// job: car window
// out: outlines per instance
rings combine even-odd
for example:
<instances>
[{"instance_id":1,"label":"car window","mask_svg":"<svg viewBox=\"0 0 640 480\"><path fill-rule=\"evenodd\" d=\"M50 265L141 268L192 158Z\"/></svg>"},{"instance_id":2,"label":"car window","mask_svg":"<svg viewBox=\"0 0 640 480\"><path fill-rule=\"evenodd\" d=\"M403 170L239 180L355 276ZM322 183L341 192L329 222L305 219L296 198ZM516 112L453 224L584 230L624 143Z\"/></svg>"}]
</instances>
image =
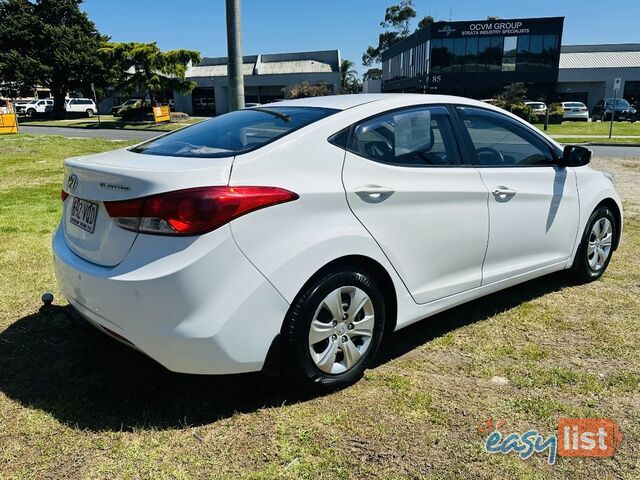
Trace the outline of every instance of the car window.
<instances>
[{"instance_id":1,"label":"car window","mask_svg":"<svg viewBox=\"0 0 640 480\"><path fill-rule=\"evenodd\" d=\"M134 152L153 155L195 157L226 157L248 152L278 139L292 132L337 112L338 110L325 108L305 107L273 106L275 107L246 109L225 114L158 138L131 149Z\"/></svg>"},{"instance_id":2,"label":"car window","mask_svg":"<svg viewBox=\"0 0 640 480\"><path fill-rule=\"evenodd\" d=\"M352 138L349 145L349 150L361 156L371 160L401 166L445 166L456 165L460 163L456 145L450 123L447 109L443 107L421 107L398 111L373 118L358 125L354 128Z\"/></svg>"},{"instance_id":3,"label":"car window","mask_svg":"<svg viewBox=\"0 0 640 480\"><path fill-rule=\"evenodd\" d=\"M500 113L469 107L457 108L462 116L463 122L468 132L476 152L475 164L481 166L541 166L554 164L550 146L540 138L512 119Z\"/></svg>"},{"instance_id":4,"label":"car window","mask_svg":"<svg viewBox=\"0 0 640 480\"><path fill-rule=\"evenodd\" d=\"M585 108L585 105L581 103L577 102L565 102L567 103L563 103L563 107L568 108Z\"/></svg>"},{"instance_id":5,"label":"car window","mask_svg":"<svg viewBox=\"0 0 640 480\"><path fill-rule=\"evenodd\" d=\"M616 107L619 108L630 107L630 105L628 101L624 99L617 99L615 102ZM614 104L614 100L611 99L606 101L606 105L611 108Z\"/></svg>"}]
</instances>

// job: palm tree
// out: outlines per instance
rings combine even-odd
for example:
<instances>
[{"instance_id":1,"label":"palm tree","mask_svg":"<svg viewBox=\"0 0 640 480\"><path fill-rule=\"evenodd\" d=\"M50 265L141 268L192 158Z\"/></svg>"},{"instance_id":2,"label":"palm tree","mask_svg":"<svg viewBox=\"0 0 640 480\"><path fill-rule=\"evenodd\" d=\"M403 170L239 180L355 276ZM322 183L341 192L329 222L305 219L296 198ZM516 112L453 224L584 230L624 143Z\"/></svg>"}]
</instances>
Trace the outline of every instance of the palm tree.
<instances>
[{"instance_id":1,"label":"palm tree","mask_svg":"<svg viewBox=\"0 0 640 480\"><path fill-rule=\"evenodd\" d=\"M357 71L353 68L355 64L353 61L347 59L343 59L340 64L341 84L341 89L342 93L357 93L358 89L358 75Z\"/></svg>"}]
</instances>

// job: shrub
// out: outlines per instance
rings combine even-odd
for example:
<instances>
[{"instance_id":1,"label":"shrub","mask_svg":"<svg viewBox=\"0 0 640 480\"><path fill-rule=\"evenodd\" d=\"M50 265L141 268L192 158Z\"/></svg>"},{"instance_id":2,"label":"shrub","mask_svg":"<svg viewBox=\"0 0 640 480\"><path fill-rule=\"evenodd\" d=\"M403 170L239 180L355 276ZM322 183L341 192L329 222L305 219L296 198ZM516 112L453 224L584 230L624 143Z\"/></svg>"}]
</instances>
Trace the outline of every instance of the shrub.
<instances>
[{"instance_id":1,"label":"shrub","mask_svg":"<svg viewBox=\"0 0 640 480\"><path fill-rule=\"evenodd\" d=\"M150 102L136 102L135 104L127 106L119 110L119 115L121 119L126 121L137 120L145 120L148 115L152 114L152 110Z\"/></svg>"},{"instance_id":2,"label":"shrub","mask_svg":"<svg viewBox=\"0 0 640 480\"><path fill-rule=\"evenodd\" d=\"M288 87L286 87L282 90L286 97L291 99L313 97L331 95L331 90L328 84L324 83L313 85L306 81L299 85L295 85Z\"/></svg>"}]
</instances>

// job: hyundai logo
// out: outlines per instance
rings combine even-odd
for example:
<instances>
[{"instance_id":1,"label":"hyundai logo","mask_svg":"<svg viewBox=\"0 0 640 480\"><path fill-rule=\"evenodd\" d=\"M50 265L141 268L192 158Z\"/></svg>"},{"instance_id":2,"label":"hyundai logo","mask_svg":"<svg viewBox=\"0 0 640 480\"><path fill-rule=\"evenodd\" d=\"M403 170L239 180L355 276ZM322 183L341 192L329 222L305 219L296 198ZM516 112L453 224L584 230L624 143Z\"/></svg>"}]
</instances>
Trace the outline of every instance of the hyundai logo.
<instances>
[{"instance_id":1,"label":"hyundai logo","mask_svg":"<svg viewBox=\"0 0 640 480\"><path fill-rule=\"evenodd\" d=\"M78 184L78 178L76 174L71 174L68 179L67 182L67 186L68 190L74 190L77 188Z\"/></svg>"}]
</instances>

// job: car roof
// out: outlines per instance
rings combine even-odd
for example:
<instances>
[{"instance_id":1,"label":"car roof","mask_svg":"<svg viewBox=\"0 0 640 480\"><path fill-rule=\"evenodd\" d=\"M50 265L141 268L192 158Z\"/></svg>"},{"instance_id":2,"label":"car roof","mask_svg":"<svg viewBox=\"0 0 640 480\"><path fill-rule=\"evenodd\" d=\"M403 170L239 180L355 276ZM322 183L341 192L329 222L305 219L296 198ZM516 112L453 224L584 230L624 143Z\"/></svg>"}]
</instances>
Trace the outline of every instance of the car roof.
<instances>
[{"instance_id":1,"label":"car roof","mask_svg":"<svg viewBox=\"0 0 640 480\"><path fill-rule=\"evenodd\" d=\"M453 104L461 104L482 106L486 107L489 104L468 98L444 95L422 94L396 93L389 93L387 94L356 94L323 96L281 101L263 105L265 108L267 105L276 106L293 106L327 108L341 110L346 110L355 107L374 102L379 102L382 106L387 103L394 103L400 99L407 101L414 100L416 104L440 104L444 103Z\"/></svg>"}]
</instances>

